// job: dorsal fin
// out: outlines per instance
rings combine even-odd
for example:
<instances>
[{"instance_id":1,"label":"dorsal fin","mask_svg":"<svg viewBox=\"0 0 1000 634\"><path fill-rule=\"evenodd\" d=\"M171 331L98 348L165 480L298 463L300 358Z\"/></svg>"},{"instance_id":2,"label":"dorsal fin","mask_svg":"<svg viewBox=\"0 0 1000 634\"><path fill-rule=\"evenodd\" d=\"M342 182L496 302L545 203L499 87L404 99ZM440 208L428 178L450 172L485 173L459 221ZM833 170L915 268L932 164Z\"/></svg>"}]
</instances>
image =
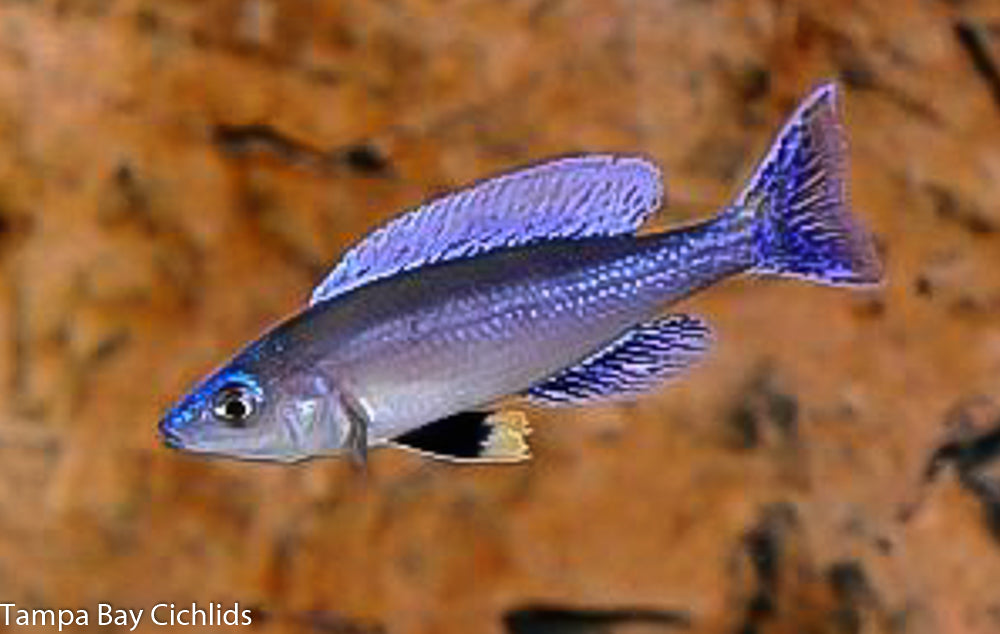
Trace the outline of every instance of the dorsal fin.
<instances>
[{"instance_id":1,"label":"dorsal fin","mask_svg":"<svg viewBox=\"0 0 1000 634\"><path fill-rule=\"evenodd\" d=\"M583 405L629 398L653 389L663 381L683 372L706 353L711 343L711 332L707 323L696 317L678 314L641 324L627 331L617 339L585 360L530 388L527 393L531 400L543 405Z\"/></svg>"},{"instance_id":2,"label":"dorsal fin","mask_svg":"<svg viewBox=\"0 0 1000 634\"><path fill-rule=\"evenodd\" d=\"M586 155L559 159L492 178L427 203L396 218L374 231L347 252L328 276L313 292L310 304L315 304L375 280L424 265L471 256L504 247L511 247L542 239L590 237L634 232L660 204L663 194L659 168L642 158L610 155Z\"/></svg>"}]
</instances>

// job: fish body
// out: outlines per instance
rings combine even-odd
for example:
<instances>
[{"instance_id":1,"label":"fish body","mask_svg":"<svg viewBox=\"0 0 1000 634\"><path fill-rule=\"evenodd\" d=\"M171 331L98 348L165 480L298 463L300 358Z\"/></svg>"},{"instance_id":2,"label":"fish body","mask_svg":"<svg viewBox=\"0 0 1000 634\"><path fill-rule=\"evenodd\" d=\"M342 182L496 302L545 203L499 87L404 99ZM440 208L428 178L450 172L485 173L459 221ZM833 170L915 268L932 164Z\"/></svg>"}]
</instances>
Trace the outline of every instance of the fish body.
<instances>
[{"instance_id":1,"label":"fish body","mask_svg":"<svg viewBox=\"0 0 1000 634\"><path fill-rule=\"evenodd\" d=\"M707 350L711 334L703 320L683 315L660 317L666 307L718 281L745 272L794 276L834 285L876 284L882 273L869 238L849 213L843 182L843 148L836 117L834 88L820 88L794 115L744 192L714 219L672 231L637 236L635 230L659 204L662 195L657 169L641 159L596 155L557 160L482 183L400 217L351 250L315 292L310 306L256 341L199 386L160 422L161 435L173 447L249 458L292 460L346 450L362 457L368 446L395 443L442 457L475 459L486 447L498 447L495 430L471 436L472 448L446 449L449 439L494 419L456 422L458 414L491 409L508 396L522 395L542 404L585 404L636 395L681 372ZM444 433L414 440L413 432L430 428ZM491 458L520 457L495 451Z\"/></svg>"},{"instance_id":2,"label":"fish body","mask_svg":"<svg viewBox=\"0 0 1000 634\"><path fill-rule=\"evenodd\" d=\"M368 404L371 436L386 440L418 426L525 390L613 340L628 327L655 317L662 305L681 298L706 285L749 267L749 237L731 234L725 222L665 234L640 237L604 237L530 245L436 265L388 278L316 305L275 333L305 368L318 368L341 381L359 401Z\"/></svg>"}]
</instances>

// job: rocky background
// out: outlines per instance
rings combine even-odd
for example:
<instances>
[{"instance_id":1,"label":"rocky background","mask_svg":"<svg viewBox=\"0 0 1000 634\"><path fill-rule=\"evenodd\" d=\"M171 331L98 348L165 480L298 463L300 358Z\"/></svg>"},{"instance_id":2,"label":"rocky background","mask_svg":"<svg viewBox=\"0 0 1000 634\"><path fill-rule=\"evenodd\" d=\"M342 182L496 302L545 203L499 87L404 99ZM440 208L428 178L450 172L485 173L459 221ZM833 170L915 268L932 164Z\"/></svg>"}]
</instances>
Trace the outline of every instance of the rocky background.
<instances>
[{"instance_id":1,"label":"rocky background","mask_svg":"<svg viewBox=\"0 0 1000 634\"><path fill-rule=\"evenodd\" d=\"M561 634L682 632L748 634L996 633L1000 624L1000 4L986 0L717 1L266 0L6 0L0 3L0 599L23 607L149 607L159 602L239 603L253 609L254 632ZM161 449L153 433L161 410L237 347L298 307L340 252L372 226L438 192L547 156L584 151L642 152L664 166L670 196L661 225L708 216L733 195L798 99L826 78L840 82L851 145L851 183L856 209L874 229L887 262L889 283L880 291L855 293L785 281L736 279L695 298L684 308L710 317L719 333L714 355L683 381L629 406L533 413L535 461L516 467L455 467L392 451L377 451L364 479L336 459L285 467L201 459Z\"/></svg>"}]
</instances>

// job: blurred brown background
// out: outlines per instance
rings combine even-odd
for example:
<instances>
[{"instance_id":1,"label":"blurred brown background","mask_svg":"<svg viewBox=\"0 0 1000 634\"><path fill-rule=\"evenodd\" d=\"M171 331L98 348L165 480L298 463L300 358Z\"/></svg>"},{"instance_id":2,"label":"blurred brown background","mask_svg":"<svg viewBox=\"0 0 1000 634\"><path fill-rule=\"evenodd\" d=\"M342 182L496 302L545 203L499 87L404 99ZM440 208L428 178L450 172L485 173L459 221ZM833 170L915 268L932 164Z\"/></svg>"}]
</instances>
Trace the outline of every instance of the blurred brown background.
<instances>
[{"instance_id":1,"label":"blurred brown background","mask_svg":"<svg viewBox=\"0 0 1000 634\"><path fill-rule=\"evenodd\" d=\"M158 602L217 602L253 608L256 632L448 633L995 633L1000 629L1000 169L1000 4L987 1L569 0L329 0L6 0L0 4L0 585L0 600L31 607L95 608L98 601L147 610ZM827 78L839 81L850 139L854 204L879 237L888 265L888 284L881 292L855 293L785 281L734 280L701 295L686 308L710 317L719 334L712 358L683 381L629 406L533 413L535 461L522 467L453 467L390 451L376 451L366 479L335 459L287 467L199 459L159 448L154 426L163 408L243 343L298 307L338 254L372 226L438 192L547 156L584 151L642 152L664 166L670 194L663 225L706 216L730 199L798 99Z\"/></svg>"}]
</instances>

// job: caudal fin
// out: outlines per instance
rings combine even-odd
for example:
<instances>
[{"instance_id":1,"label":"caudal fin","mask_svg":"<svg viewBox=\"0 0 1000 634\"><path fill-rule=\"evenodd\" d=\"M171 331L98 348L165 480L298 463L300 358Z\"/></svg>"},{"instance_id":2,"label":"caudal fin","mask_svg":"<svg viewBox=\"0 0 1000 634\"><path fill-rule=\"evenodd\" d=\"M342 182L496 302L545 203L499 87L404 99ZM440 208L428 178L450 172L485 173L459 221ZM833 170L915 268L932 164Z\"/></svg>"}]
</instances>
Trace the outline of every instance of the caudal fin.
<instances>
[{"instance_id":1,"label":"caudal fin","mask_svg":"<svg viewBox=\"0 0 1000 634\"><path fill-rule=\"evenodd\" d=\"M846 144L839 120L836 87L830 83L817 89L801 105L785 126L751 180L735 202L733 212L752 216L755 229L756 260L754 272L798 277L829 285L871 285L881 282L882 269L870 235L851 213L846 188Z\"/></svg>"}]
</instances>

